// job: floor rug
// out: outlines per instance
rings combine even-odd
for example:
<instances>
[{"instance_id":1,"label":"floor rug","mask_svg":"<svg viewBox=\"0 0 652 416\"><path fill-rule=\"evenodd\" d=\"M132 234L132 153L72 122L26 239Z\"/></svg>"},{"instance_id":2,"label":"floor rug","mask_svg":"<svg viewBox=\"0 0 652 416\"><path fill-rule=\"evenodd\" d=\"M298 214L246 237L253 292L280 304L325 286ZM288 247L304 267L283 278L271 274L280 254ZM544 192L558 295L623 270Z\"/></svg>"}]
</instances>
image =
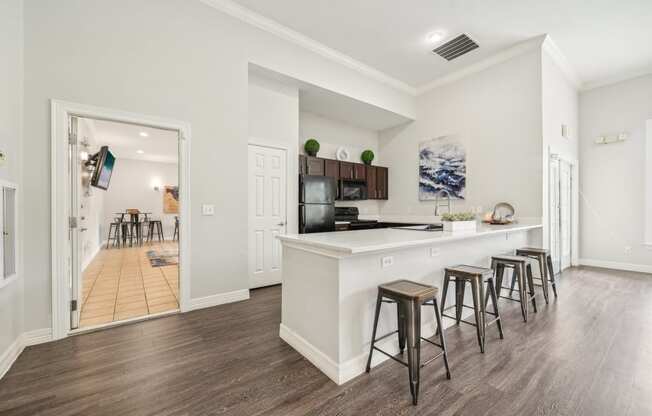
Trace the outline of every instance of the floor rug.
<instances>
[{"instance_id":1,"label":"floor rug","mask_svg":"<svg viewBox=\"0 0 652 416\"><path fill-rule=\"evenodd\" d=\"M150 263L152 267L160 267L173 265L177 265L179 261L178 250L151 250L147 252Z\"/></svg>"}]
</instances>

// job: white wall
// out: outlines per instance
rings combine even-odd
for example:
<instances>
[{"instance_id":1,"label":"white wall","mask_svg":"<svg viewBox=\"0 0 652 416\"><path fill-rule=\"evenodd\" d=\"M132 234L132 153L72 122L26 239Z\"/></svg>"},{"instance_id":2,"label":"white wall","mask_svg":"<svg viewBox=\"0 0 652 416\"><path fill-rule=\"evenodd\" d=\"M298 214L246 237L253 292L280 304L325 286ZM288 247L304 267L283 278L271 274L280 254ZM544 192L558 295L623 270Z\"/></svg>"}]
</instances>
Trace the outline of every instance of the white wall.
<instances>
[{"instance_id":1,"label":"white wall","mask_svg":"<svg viewBox=\"0 0 652 416\"><path fill-rule=\"evenodd\" d=\"M626 267L652 271L652 252L643 246L645 221L645 128L646 120L652 119L652 75L638 78L584 92L580 95L580 181L581 195L580 218L580 254L583 262L614 267ZM626 131L629 135L628 141L605 145L595 145L595 139L604 135L613 135Z\"/></svg>"},{"instance_id":2,"label":"white wall","mask_svg":"<svg viewBox=\"0 0 652 416\"><path fill-rule=\"evenodd\" d=\"M319 157L335 159L337 149L341 146L348 148L351 162L361 163L360 155L365 150L370 149L375 153L374 165L382 165L379 148L379 132L356 126L308 112L300 112L299 119L299 153L306 154L303 148L306 141L311 138L317 139L320 143ZM378 215L383 201L367 200L369 201L337 201L336 206L357 206L362 214Z\"/></svg>"},{"instance_id":3,"label":"white wall","mask_svg":"<svg viewBox=\"0 0 652 416\"><path fill-rule=\"evenodd\" d=\"M20 164L22 136L22 91L23 83L22 0L7 0L0 2L0 149L7 154L7 160L0 168L0 178L21 185L21 169ZM24 330L23 321L23 304L25 275L21 258L18 258L18 277L0 289L0 377L5 369L4 365L9 363L9 357L5 355ZM18 242L19 253L23 252L24 245L21 238L24 220L22 192L25 190L20 186L19 192L18 211L19 215ZM47 257L41 260L47 262Z\"/></svg>"},{"instance_id":4,"label":"white wall","mask_svg":"<svg viewBox=\"0 0 652 416\"><path fill-rule=\"evenodd\" d=\"M579 155L579 95L577 87L570 81L544 47L542 53L542 114L543 148L542 170L543 176L542 185L542 206L544 230L543 235L543 246L548 248L550 235L549 226L549 154L556 154L561 158L574 165L576 175ZM577 258L579 225L578 192L578 179L576 176L573 180L573 208L572 222L573 258ZM561 132L562 124L567 126L567 137L563 137Z\"/></svg>"},{"instance_id":5,"label":"white wall","mask_svg":"<svg viewBox=\"0 0 652 416\"><path fill-rule=\"evenodd\" d=\"M246 168L248 133L248 63L252 62L298 79L410 117L414 110L411 97L331 60L241 22L197 1L167 0L118 1L84 0L64 0L53 2L26 0L25 7L25 142L31 153L25 163L35 167L25 179L27 204L24 215L31 219L25 228L26 243L30 248L30 260L26 266L27 310L26 324L28 328L50 327L50 309L50 195L50 117L48 100L52 98L183 120L191 123L190 182L192 251L190 255L191 299L247 289L247 239L241 228L246 224L247 186L246 175L234 175ZM201 216L200 210L203 203L216 204L216 216Z\"/></svg>"},{"instance_id":6,"label":"white wall","mask_svg":"<svg viewBox=\"0 0 652 416\"><path fill-rule=\"evenodd\" d=\"M167 214L163 212L163 205L164 185L178 186L179 165L174 163L165 163L121 158L117 158L108 190L103 191L94 187L93 192L104 194L103 200L102 239L106 240L108 236L109 225L116 217L115 213L124 212L128 209L136 208L143 212L147 212L152 214L150 218L162 221L165 239L171 240L174 232L174 217L180 214ZM158 191L153 189L155 183L161 187Z\"/></svg>"},{"instance_id":7,"label":"white wall","mask_svg":"<svg viewBox=\"0 0 652 416\"><path fill-rule=\"evenodd\" d=\"M380 151L383 164L389 167L390 198L381 210L383 214L433 215L434 201L420 202L418 198L418 147L420 142L440 136L455 135L462 141L467 150L467 183L466 200L452 202L455 211L476 209L480 206L483 211L491 211L496 203L506 201L515 206L517 217L542 217L542 129L541 96L541 49L536 49L459 80L432 90L417 98L417 121L381 132L380 137Z\"/></svg>"},{"instance_id":8,"label":"white wall","mask_svg":"<svg viewBox=\"0 0 652 416\"><path fill-rule=\"evenodd\" d=\"M288 176L287 181L287 233L298 233L298 181L296 180L298 172L298 155L297 151L299 114L299 97L297 88L272 80L250 75L248 93L248 128L249 142L253 144L279 147L287 149ZM248 171L244 165L243 175Z\"/></svg>"}]
</instances>

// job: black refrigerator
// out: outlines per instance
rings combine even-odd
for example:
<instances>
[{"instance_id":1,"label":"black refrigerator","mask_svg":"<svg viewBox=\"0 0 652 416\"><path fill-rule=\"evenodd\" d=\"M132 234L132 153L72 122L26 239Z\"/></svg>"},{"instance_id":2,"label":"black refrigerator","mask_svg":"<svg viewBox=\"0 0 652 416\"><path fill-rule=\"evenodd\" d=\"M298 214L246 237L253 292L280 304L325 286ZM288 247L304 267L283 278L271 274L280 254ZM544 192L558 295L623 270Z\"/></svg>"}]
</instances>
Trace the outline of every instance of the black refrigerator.
<instances>
[{"instance_id":1,"label":"black refrigerator","mask_svg":"<svg viewBox=\"0 0 652 416\"><path fill-rule=\"evenodd\" d=\"M299 233L310 233L335 231L334 206L337 191L337 187L335 179L331 177L306 175L301 175L299 179Z\"/></svg>"}]
</instances>

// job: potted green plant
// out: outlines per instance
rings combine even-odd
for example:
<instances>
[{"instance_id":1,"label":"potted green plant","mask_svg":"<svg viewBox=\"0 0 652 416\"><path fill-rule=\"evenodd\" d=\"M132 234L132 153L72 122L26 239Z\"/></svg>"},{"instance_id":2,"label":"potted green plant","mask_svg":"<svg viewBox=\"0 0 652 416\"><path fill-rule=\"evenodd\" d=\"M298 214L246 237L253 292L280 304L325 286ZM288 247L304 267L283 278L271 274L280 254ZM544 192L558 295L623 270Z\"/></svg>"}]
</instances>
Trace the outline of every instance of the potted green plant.
<instances>
[{"instance_id":1,"label":"potted green plant","mask_svg":"<svg viewBox=\"0 0 652 416\"><path fill-rule=\"evenodd\" d=\"M361 154L361 159L363 163L370 166L375 156L372 150L366 149L368 150L364 150Z\"/></svg>"},{"instance_id":2,"label":"potted green plant","mask_svg":"<svg viewBox=\"0 0 652 416\"><path fill-rule=\"evenodd\" d=\"M463 212L461 213L446 213L441 216L441 218L444 227L444 231L456 232L463 231L474 231L476 228L476 217L474 213L470 212Z\"/></svg>"},{"instance_id":3,"label":"potted green plant","mask_svg":"<svg viewBox=\"0 0 652 416\"><path fill-rule=\"evenodd\" d=\"M304 145L304 149L307 155L312 156L316 156L320 148L320 144L319 143L316 139L312 138L306 141Z\"/></svg>"}]
</instances>

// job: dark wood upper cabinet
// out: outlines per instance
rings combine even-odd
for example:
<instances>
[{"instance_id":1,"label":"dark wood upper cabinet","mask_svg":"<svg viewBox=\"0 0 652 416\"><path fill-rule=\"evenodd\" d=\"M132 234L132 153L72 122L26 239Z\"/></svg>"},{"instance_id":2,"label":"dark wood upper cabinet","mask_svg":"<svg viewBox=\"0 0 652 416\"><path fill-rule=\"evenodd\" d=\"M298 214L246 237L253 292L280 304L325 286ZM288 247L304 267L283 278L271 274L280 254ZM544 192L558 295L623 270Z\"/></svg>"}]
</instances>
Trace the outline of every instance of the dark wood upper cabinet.
<instances>
[{"instance_id":1,"label":"dark wood upper cabinet","mask_svg":"<svg viewBox=\"0 0 652 416\"><path fill-rule=\"evenodd\" d=\"M340 163L338 160L328 159L324 159L325 167L325 176L332 177L336 179L336 180L339 179L340 175Z\"/></svg>"},{"instance_id":2,"label":"dark wood upper cabinet","mask_svg":"<svg viewBox=\"0 0 652 416\"><path fill-rule=\"evenodd\" d=\"M346 179L351 180L355 178L354 165L353 163L349 162L340 162L340 179Z\"/></svg>"},{"instance_id":3,"label":"dark wood upper cabinet","mask_svg":"<svg viewBox=\"0 0 652 416\"><path fill-rule=\"evenodd\" d=\"M377 170L375 166L366 166L366 176L368 195L368 199L377 199Z\"/></svg>"},{"instance_id":4,"label":"dark wood upper cabinet","mask_svg":"<svg viewBox=\"0 0 652 416\"><path fill-rule=\"evenodd\" d=\"M307 159L306 168L306 175L325 176L325 166L324 159L309 156L305 158Z\"/></svg>"},{"instance_id":5,"label":"dark wood upper cabinet","mask_svg":"<svg viewBox=\"0 0 652 416\"><path fill-rule=\"evenodd\" d=\"M377 199L388 200L388 168L384 167L376 167L376 189Z\"/></svg>"},{"instance_id":6,"label":"dark wood upper cabinet","mask_svg":"<svg viewBox=\"0 0 652 416\"><path fill-rule=\"evenodd\" d=\"M303 175L307 174L307 157L304 155L299 155L299 174Z\"/></svg>"},{"instance_id":7,"label":"dark wood upper cabinet","mask_svg":"<svg viewBox=\"0 0 652 416\"><path fill-rule=\"evenodd\" d=\"M359 163L355 163L354 165L353 163L354 171L354 179L363 181L366 180L366 166L363 164Z\"/></svg>"}]
</instances>

